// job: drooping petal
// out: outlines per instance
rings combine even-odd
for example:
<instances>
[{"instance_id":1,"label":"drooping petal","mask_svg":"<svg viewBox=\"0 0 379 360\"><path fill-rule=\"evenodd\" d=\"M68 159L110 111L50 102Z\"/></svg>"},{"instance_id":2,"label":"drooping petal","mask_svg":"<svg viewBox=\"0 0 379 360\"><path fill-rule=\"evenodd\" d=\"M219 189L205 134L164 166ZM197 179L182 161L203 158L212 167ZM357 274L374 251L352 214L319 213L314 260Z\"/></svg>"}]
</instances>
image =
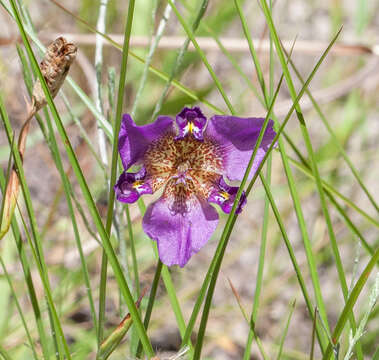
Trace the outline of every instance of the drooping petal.
<instances>
[{"instance_id":1,"label":"drooping petal","mask_svg":"<svg viewBox=\"0 0 379 360\"><path fill-rule=\"evenodd\" d=\"M146 171L143 167L139 172L135 173L128 173L124 171L120 176L117 182L114 187L115 192L117 200L126 203L132 203L136 202L141 195L146 194L152 194L153 192L151 185L147 179L146 181Z\"/></svg>"},{"instance_id":2,"label":"drooping petal","mask_svg":"<svg viewBox=\"0 0 379 360\"><path fill-rule=\"evenodd\" d=\"M222 116L216 115L211 118L207 126L206 132L206 136L214 140L223 149L224 173L229 180L242 180L245 171L252 154L256 142L265 119L263 118L241 118L233 116ZM268 148L272 142L276 134L273 128L273 121L270 119L268 124L261 143L256 155L249 178L253 176L264 156Z\"/></svg>"},{"instance_id":3,"label":"drooping petal","mask_svg":"<svg viewBox=\"0 0 379 360\"><path fill-rule=\"evenodd\" d=\"M208 202L218 204L225 213L230 213L232 209L237 193L239 188L230 186L226 183L221 176L217 187L215 187L208 198ZM244 191L243 191L240 198L239 203L236 210L236 213L240 213L247 202L247 199Z\"/></svg>"},{"instance_id":4,"label":"drooping petal","mask_svg":"<svg viewBox=\"0 0 379 360\"><path fill-rule=\"evenodd\" d=\"M206 118L201 111L200 108L196 107L191 108L185 107L176 117L176 123L178 127L179 135L174 139L182 139L189 134L193 134L194 138L200 141L203 141L203 134L204 128L206 124Z\"/></svg>"},{"instance_id":5,"label":"drooping petal","mask_svg":"<svg viewBox=\"0 0 379 360\"><path fill-rule=\"evenodd\" d=\"M151 238L157 242L159 255L162 262L167 266L178 265L182 267L187 263L191 256L199 251L209 239L217 227L218 221L218 215L215 209L205 201L201 201L197 198L192 199L190 206L186 208L186 212L174 212L170 210L167 198L162 196L161 198L149 206L146 212L142 223L144 232Z\"/></svg>"},{"instance_id":6,"label":"drooping petal","mask_svg":"<svg viewBox=\"0 0 379 360\"><path fill-rule=\"evenodd\" d=\"M167 116L159 116L154 123L142 126L137 126L134 122L129 114L124 114L123 117L119 134L119 143L118 147L121 159L125 169L128 170L131 165L140 163L146 151L151 143L164 135L173 129L173 120Z\"/></svg>"}]
</instances>

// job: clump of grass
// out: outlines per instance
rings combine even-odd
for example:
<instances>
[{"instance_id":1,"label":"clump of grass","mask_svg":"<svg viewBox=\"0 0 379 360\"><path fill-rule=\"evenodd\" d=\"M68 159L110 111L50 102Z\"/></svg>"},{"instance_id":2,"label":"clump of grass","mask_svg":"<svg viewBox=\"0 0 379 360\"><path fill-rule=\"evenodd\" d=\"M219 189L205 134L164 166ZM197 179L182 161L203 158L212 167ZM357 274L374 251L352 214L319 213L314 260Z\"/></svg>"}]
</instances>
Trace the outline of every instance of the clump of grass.
<instances>
[{"instance_id":1,"label":"clump of grass","mask_svg":"<svg viewBox=\"0 0 379 360\"><path fill-rule=\"evenodd\" d=\"M341 46L344 29L336 31L318 52L317 60L311 63L294 39L291 50L283 47L285 24L276 10L279 5L265 0L253 5L238 0L213 3L203 0L190 4L180 1L129 1L128 5L105 1L98 4L83 0L80 11L70 10L55 0L45 6L63 21L61 28L70 32L65 22L78 21L92 37L96 55L92 65L92 53L80 44L80 36L73 31L70 35L78 40L79 58L58 99L37 62L44 50L27 5L22 0L0 1L10 24L14 22L23 44L18 51L22 76L31 96L33 83L40 84L40 95L48 105L36 115L38 126L31 134L28 147L43 147L56 180L51 199L33 180L32 172L44 180L40 169L33 167L33 151L23 159L24 152L15 142L15 119L7 89L1 85L0 112L5 131L2 159L8 170L0 172L0 180L3 198L10 183L13 162L22 195L15 205L15 213L0 225L11 229L0 243L0 260L4 279L0 279L1 304L6 311L0 317L0 356L5 359L40 358L166 358L157 349L157 333L176 328L180 337L170 358L220 358L219 348L231 358L249 359L257 353L264 359L365 358L377 355L377 316L378 278L369 277L379 263L377 193L370 182L376 147L365 127L369 125L366 116L351 120L351 127L337 118L348 99L332 99L328 105L321 104L309 84L319 85L331 70L346 76L375 51L366 46ZM115 204L114 184L121 169L118 154L118 136L123 112L130 112L145 124L161 113L175 115L184 104L197 104L210 113L254 116L258 106L264 111L265 121L231 211L209 245L183 269L167 267L159 260L156 245L141 232L140 220L146 210L145 202L126 206ZM253 179L247 178L270 118L275 121L277 135ZM377 114L375 96L358 91L359 105L351 101L351 113ZM366 5L354 17L357 35L363 34L371 25ZM247 52L238 53L224 45L229 32L247 43ZM150 47L133 52L131 39L142 32ZM340 68L339 55L348 48L353 56L351 68ZM219 48L212 52L200 45L205 34L210 34ZM172 41L180 34L178 52L161 47L166 36ZM248 208L240 215L235 213L243 191L248 195ZM292 104L284 117L278 115L279 104L289 95ZM358 241L364 250L354 270L351 258ZM89 83L95 85L92 95L78 73L79 63ZM231 285L223 288L218 279L222 268ZM111 39L111 32L123 33L123 45ZM305 111L303 94L308 96L314 112ZM97 25L85 20L99 9ZM69 266L57 252L73 254ZM341 20L341 9L329 20L335 25ZM263 53L260 46L264 37L268 42L268 51ZM54 25L47 23L46 35L55 32ZM348 278L358 278L349 291ZM146 298L141 298L141 288L149 288ZM77 132L83 141L74 146ZM265 25L262 31L251 18ZM84 312L84 323L75 321ZM303 30L300 26L295 28L301 38ZM316 36L307 42L315 46ZM171 341L167 334L163 346Z\"/></svg>"}]
</instances>

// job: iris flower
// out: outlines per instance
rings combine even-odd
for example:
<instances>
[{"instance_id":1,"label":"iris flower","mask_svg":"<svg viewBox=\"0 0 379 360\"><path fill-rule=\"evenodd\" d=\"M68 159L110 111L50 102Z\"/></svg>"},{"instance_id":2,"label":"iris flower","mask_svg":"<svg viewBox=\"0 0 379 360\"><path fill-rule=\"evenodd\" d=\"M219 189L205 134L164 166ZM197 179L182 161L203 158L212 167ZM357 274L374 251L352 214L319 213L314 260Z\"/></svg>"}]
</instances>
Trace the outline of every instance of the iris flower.
<instances>
[{"instance_id":1,"label":"iris flower","mask_svg":"<svg viewBox=\"0 0 379 360\"><path fill-rule=\"evenodd\" d=\"M143 230L149 237L157 242L160 260L168 266L177 265L182 267L205 245L216 229L219 217L217 211L211 204L217 204L226 213L230 213L239 187L229 185L227 181L242 180L264 121L264 118L242 118L234 116L214 116L208 121L198 107L190 108L185 107L176 117L175 121L169 116L159 116L154 123L138 127L127 113L123 117L119 137L119 152L125 170L119 178L115 186L116 195L118 200L125 203L135 203L143 194L152 194L163 188L162 195L154 202L149 205L143 218ZM273 123L270 119L255 158L249 178L251 178L258 167L274 137ZM243 192L237 208L238 214L246 203L246 197ZM134 165L140 166L138 172L126 172Z\"/></svg>"}]
</instances>

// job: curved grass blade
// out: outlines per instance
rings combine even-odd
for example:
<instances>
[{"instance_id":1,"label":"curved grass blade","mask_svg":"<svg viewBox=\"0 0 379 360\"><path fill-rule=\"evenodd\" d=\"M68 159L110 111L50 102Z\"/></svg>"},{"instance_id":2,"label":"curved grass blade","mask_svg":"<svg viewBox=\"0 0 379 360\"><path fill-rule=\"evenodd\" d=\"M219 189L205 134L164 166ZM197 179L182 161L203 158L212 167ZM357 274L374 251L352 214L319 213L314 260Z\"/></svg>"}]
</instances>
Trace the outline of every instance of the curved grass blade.
<instances>
[{"instance_id":1,"label":"curved grass blade","mask_svg":"<svg viewBox=\"0 0 379 360\"><path fill-rule=\"evenodd\" d=\"M0 343L0 354L4 360L12 360L11 356L8 353L2 346Z\"/></svg>"},{"instance_id":2,"label":"curved grass blade","mask_svg":"<svg viewBox=\"0 0 379 360\"><path fill-rule=\"evenodd\" d=\"M349 199L338 191L328 183L322 179L322 185L325 189L327 191L339 198L348 206L353 209L357 212L369 222L377 228L379 229L379 222L378 222L364 211L356 205ZM288 160L298 169L307 176L311 179L315 181L315 177L313 173L309 169L309 168L304 166L297 161L289 157L288 156Z\"/></svg>"},{"instance_id":3,"label":"curved grass blade","mask_svg":"<svg viewBox=\"0 0 379 360\"><path fill-rule=\"evenodd\" d=\"M46 263L45 264L40 235L38 229L35 213L32 204L30 193L28 187L27 187L21 159L17 146L11 141L12 137L12 130L1 96L0 98L0 110L9 144L13 145L12 152L13 150L14 159L22 191L24 195L25 202L30 221L30 224L35 244L35 248L34 253L36 262L45 292L49 312L50 312L52 320L52 326L59 339L59 344L62 344L67 359L71 359L70 353L54 303L51 290ZM14 2L11 4L15 6Z\"/></svg>"},{"instance_id":4,"label":"curved grass blade","mask_svg":"<svg viewBox=\"0 0 379 360\"><path fill-rule=\"evenodd\" d=\"M38 360L38 356L35 348L33 339L32 338L29 330L20 304L17 298L17 295L13 286L12 281L8 273L5 265L1 256L0 257L0 262L5 276L14 298L17 309L27 336L29 343L31 349L34 357L34 359Z\"/></svg>"},{"instance_id":5,"label":"curved grass blade","mask_svg":"<svg viewBox=\"0 0 379 360\"><path fill-rule=\"evenodd\" d=\"M146 329L148 328L153 308L159 283L160 278L163 264L159 258L152 284L149 297L148 304L146 309L144 321L144 325ZM140 358L142 350L141 342L139 342L137 348L136 354L136 358Z\"/></svg>"},{"instance_id":6,"label":"curved grass blade","mask_svg":"<svg viewBox=\"0 0 379 360\"><path fill-rule=\"evenodd\" d=\"M276 360L280 360L283 350L284 342L286 338L288 331L291 319L296 305L296 300L294 300L290 306L290 308L288 316L286 323L280 343L277 358L276 356ZM316 321L316 317L314 317L314 321Z\"/></svg>"},{"instance_id":7,"label":"curved grass blade","mask_svg":"<svg viewBox=\"0 0 379 360\"><path fill-rule=\"evenodd\" d=\"M212 298L221 264L229 238L231 232L233 228L236 218L235 212L239 203L244 187L247 181L248 175L250 172L257 152L263 137L266 128L282 82L283 77L281 77L275 94L263 124L249 162L239 188L231 211L229 215L214 256L209 271L214 265L214 270L212 270L212 274L206 298L199 330L197 343L195 348L194 359L200 359L203 341L210 308ZM275 138L272 144L274 144Z\"/></svg>"},{"instance_id":8,"label":"curved grass blade","mask_svg":"<svg viewBox=\"0 0 379 360\"><path fill-rule=\"evenodd\" d=\"M214 270L215 275L212 279L208 291L207 297L199 330L199 337L195 351L195 358L199 358L201 353L202 341L205 331L206 324L209 312L210 305L218 273L225 250L231 230L233 227L235 220L233 221L235 209L237 205L249 172L257 147L260 143L260 137L262 136L259 136L248 167L245 173L244 179L242 180L240 188L237 194L235 202L224 229L220 242L213 259L217 259L218 263ZM305 85L308 86L308 84L311 80L332 46L337 38L335 37L324 52L317 63L307 81L299 93L292 106L288 116L277 133L270 147L267 151L258 169L248 187L246 193L248 195L255 180L259 173L259 172L273 147L276 141L280 141L279 136L285 125L290 115L303 94L305 90ZM268 121L268 117L270 116L277 92L275 93L273 101L272 101L265 121ZM318 332L320 345L324 344L324 341L320 332ZM312 317L313 311L311 306L309 310ZM260 135L263 135L261 130Z\"/></svg>"},{"instance_id":9,"label":"curved grass blade","mask_svg":"<svg viewBox=\"0 0 379 360\"><path fill-rule=\"evenodd\" d=\"M128 286L124 277L119 263L110 242L109 237L103 225L95 204L81 170L80 167L58 113L47 87L44 79L40 71L32 50L24 28L16 8L12 6L17 23L19 27L22 38L34 69L37 73L41 82L45 95L64 145L80 186L95 224L99 232L105 250L112 266L114 273L133 319L144 347L147 354L153 356L154 353L136 308ZM11 0L11 4L14 5L14 0Z\"/></svg>"},{"instance_id":10,"label":"curved grass blade","mask_svg":"<svg viewBox=\"0 0 379 360\"><path fill-rule=\"evenodd\" d=\"M182 16L179 12L172 0L168 0L168 2L171 6L176 15L177 18L181 24L187 35L190 39L212 78L215 84L226 104L231 113L233 114L235 113L234 109L225 92L224 91L220 81L214 72L205 55L198 44L193 33L188 25ZM204 1L202 6L204 6L204 11L208 1Z\"/></svg>"},{"instance_id":11,"label":"curved grass blade","mask_svg":"<svg viewBox=\"0 0 379 360\"><path fill-rule=\"evenodd\" d=\"M124 32L124 42L122 50L122 59L120 73L118 92L115 118L113 136L113 142L111 166L111 172L108 197L108 209L106 219L105 231L108 237L110 237L113 218L115 194L113 188L116 181L118 158L118 136L121 124L121 121L125 84L129 50L129 44L133 19L135 1L133 0L129 2L127 19ZM104 248L102 255L100 285L99 308L99 323L98 337L99 344L103 339L103 331L105 320L106 283L107 279L107 271L108 261L105 249Z\"/></svg>"},{"instance_id":12,"label":"curved grass blade","mask_svg":"<svg viewBox=\"0 0 379 360\"><path fill-rule=\"evenodd\" d=\"M250 53L254 63L259 84L260 84L264 99L266 108L270 107L269 106L269 96L263 75L263 74L257 54L255 50L246 19L240 5L240 0L234 0L235 6L238 14L240 18L244 34L248 42Z\"/></svg>"},{"instance_id":13,"label":"curved grass blade","mask_svg":"<svg viewBox=\"0 0 379 360\"><path fill-rule=\"evenodd\" d=\"M260 250L259 255L258 268L255 287L253 304L250 321L252 325L256 323L258 313L259 303L260 296L263 285L263 274L265 258L266 251L267 237L269 218L269 200L265 194L265 200L263 220L262 229ZM251 347L254 335L252 330L250 329L248 334L247 343L245 347L244 356L243 360L249 360L251 356ZM269 185L271 184L272 155L272 153L268 158L267 163L266 178Z\"/></svg>"},{"instance_id":14,"label":"curved grass blade","mask_svg":"<svg viewBox=\"0 0 379 360\"><path fill-rule=\"evenodd\" d=\"M108 358L117 347L120 343L128 331L133 322L132 316L128 313L123 319L117 327L102 343L99 348L97 354L96 359L101 360L109 359ZM138 309L144 296L146 291L144 291L139 298L135 304Z\"/></svg>"},{"instance_id":15,"label":"curved grass blade","mask_svg":"<svg viewBox=\"0 0 379 360\"><path fill-rule=\"evenodd\" d=\"M162 93L157 102L152 115L152 119L154 119L160 111L164 101L170 88L173 81L179 70L184 58L191 40L188 34L186 39L182 45L177 55L171 71L170 76L162 92ZM204 15L208 5L208 0L203 0L199 7L196 16L192 25L192 33L195 33L199 25L201 20ZM172 5L168 3L169 8L172 9ZM171 3L175 6L175 0Z\"/></svg>"},{"instance_id":16,"label":"curved grass blade","mask_svg":"<svg viewBox=\"0 0 379 360\"><path fill-rule=\"evenodd\" d=\"M228 281L241 312L245 320L249 326L250 330L253 334L253 338L254 338L256 342L262 357L264 360L268 360L269 359L265 351L262 343L258 335L256 334L255 329L255 322L253 322L250 318L250 321L242 304L241 299L237 291L229 278L227 278Z\"/></svg>"},{"instance_id":17,"label":"curved grass blade","mask_svg":"<svg viewBox=\"0 0 379 360\"><path fill-rule=\"evenodd\" d=\"M72 188L67 175L64 170L62 161L60 157L57 143L54 135L54 131L52 127L48 112L45 111L45 114L48 119L47 123L49 134L46 133L46 130L42 131L46 141L52 153L52 155L61 178L68 208L73 228L76 244L78 249L88 298L92 317L95 328L97 329L97 321L94 303L90 283L88 270L83 251L77 223L71 198ZM31 95L32 87L31 74L24 54L22 50L18 49L19 56L22 63L25 80L29 93ZM74 115L70 107L66 105L73 117ZM64 101L67 101L64 96L63 95Z\"/></svg>"},{"instance_id":18,"label":"curved grass blade","mask_svg":"<svg viewBox=\"0 0 379 360\"><path fill-rule=\"evenodd\" d=\"M15 218L13 218L11 224L14 239L15 239L17 249L23 272L25 281L27 286L28 292L32 306L33 312L35 318L39 336L39 338L44 358L48 359L50 358L49 349L46 333L43 321L41 315L41 310L38 301L32 277L31 276L30 266L24 248L24 246L17 223ZM4 175L2 171L0 171L0 183L3 192L5 188L5 180ZM2 105L1 95L0 98L0 109Z\"/></svg>"},{"instance_id":19,"label":"curved grass blade","mask_svg":"<svg viewBox=\"0 0 379 360\"><path fill-rule=\"evenodd\" d=\"M172 80L172 85L184 94L188 96L194 100L202 103L209 108L217 113L223 113L223 111L219 108L208 101L200 97L193 91L176 80ZM80 22L88 29L92 32L100 35L116 48L120 50L122 49L122 46L115 41L109 36L98 31L93 27L85 21L78 16L67 9L55 0L49 0L61 9ZM68 75L67 79L68 83L72 86L76 93L81 97L83 101L85 100L87 105L91 105L90 109L92 113L96 114L95 116L99 119L101 118L101 114L98 114L94 106L89 99L81 90L72 80ZM169 75L168 75L154 67L150 65L149 69L151 73L155 75L161 79L166 82L169 80ZM144 65L145 60L129 49L129 55ZM32 36L33 41L38 43L38 40L34 37L28 32L28 35ZM8 8L4 6L6 9Z\"/></svg>"},{"instance_id":20,"label":"curved grass blade","mask_svg":"<svg viewBox=\"0 0 379 360\"><path fill-rule=\"evenodd\" d=\"M145 60L143 72L138 89L137 90L134 103L130 114L132 118L135 118L136 111L144 89L146 82L149 70L152 60L154 54L158 46L160 40L163 35L166 26L171 14L171 5L167 4L160 22L153 40L150 46L148 54ZM155 6L158 7L158 1ZM162 93L161 98L164 97ZM154 118L154 114L152 117Z\"/></svg>"},{"instance_id":21,"label":"curved grass blade","mask_svg":"<svg viewBox=\"0 0 379 360\"><path fill-rule=\"evenodd\" d=\"M319 115L330 136L332 137L334 145L337 146L338 150L347 164L355 178L371 203L378 213L379 211L379 207L375 200L373 196L367 188L364 183L358 171L348 156L333 130L329 124L323 112L308 88L307 87L306 92L313 105L315 109ZM302 84L304 81L300 73L294 63L291 59L287 57L296 75ZM283 49L284 53L285 51L284 47Z\"/></svg>"},{"instance_id":22,"label":"curved grass blade","mask_svg":"<svg viewBox=\"0 0 379 360\"><path fill-rule=\"evenodd\" d=\"M331 219L326 202L324 191L322 184L310 137L306 125L300 106L297 104L295 108L302 134L310 160L312 172L314 173L315 178L322 211L326 222L331 246L335 261L343 296L346 302L348 290L345 274ZM296 92L287 64L277 32L272 19L268 5L266 0L261 0L262 9L269 27L283 71L289 91L293 101L296 99ZM323 321L328 326L325 308L322 302L320 309L320 314ZM350 321L353 332L354 334L356 330L356 324L353 313L351 314ZM361 344L357 343L357 351L358 359L363 359ZM337 33L337 37L342 29L342 27ZM319 287L316 292L322 292Z\"/></svg>"},{"instance_id":23,"label":"curved grass blade","mask_svg":"<svg viewBox=\"0 0 379 360\"><path fill-rule=\"evenodd\" d=\"M337 323L334 330L332 334L332 338L333 344L330 342L322 359L325 360L329 360L332 354L333 349L339 342L339 340L345 325L348 320L349 315L352 311L355 304L363 288L366 283L371 272L374 267L379 260L379 247L375 250L374 254L364 269L361 275L357 281L348 298L342 311L340 316L338 318Z\"/></svg>"}]
</instances>

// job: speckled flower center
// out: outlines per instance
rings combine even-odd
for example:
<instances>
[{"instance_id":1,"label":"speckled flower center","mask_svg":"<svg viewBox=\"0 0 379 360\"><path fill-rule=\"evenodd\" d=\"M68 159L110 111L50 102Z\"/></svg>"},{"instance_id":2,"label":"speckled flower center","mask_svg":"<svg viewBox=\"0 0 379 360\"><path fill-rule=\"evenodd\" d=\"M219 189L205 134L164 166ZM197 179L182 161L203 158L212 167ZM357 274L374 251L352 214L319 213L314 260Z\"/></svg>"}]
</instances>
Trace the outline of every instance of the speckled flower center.
<instances>
[{"instance_id":1,"label":"speckled flower center","mask_svg":"<svg viewBox=\"0 0 379 360\"><path fill-rule=\"evenodd\" d=\"M187 136L183 139L175 140L175 134L169 133L152 143L145 154L144 161L147 173L154 191L165 185L164 197L168 200L171 205L173 212L178 212L183 213L187 212L192 199L196 196L203 199L207 199L211 190L223 172L223 161L222 152L218 144L206 137L203 141L198 141L191 136Z\"/></svg>"}]
</instances>

